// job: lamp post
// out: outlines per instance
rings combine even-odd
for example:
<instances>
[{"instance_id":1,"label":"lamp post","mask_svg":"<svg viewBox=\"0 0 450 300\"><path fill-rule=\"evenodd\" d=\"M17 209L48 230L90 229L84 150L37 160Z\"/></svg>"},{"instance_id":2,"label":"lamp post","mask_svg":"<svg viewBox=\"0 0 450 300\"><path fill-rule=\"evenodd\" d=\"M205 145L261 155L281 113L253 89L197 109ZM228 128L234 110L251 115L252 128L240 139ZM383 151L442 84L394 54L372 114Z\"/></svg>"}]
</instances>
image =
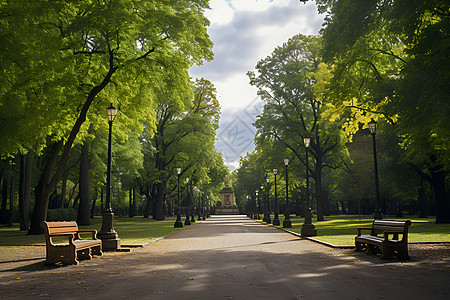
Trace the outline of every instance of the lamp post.
<instances>
[{"instance_id":1,"label":"lamp post","mask_svg":"<svg viewBox=\"0 0 450 300\"><path fill-rule=\"evenodd\" d=\"M258 195L259 197L259 191L257 190L255 191L256 197L255 203L256 205L256 215L255 219L259 219L258 220L260 219L259 213L259 209L260 203Z\"/></svg>"},{"instance_id":2,"label":"lamp post","mask_svg":"<svg viewBox=\"0 0 450 300\"><path fill-rule=\"evenodd\" d=\"M277 183L276 179L278 170L277 169L273 169L273 173L275 178L274 180L275 190L275 215L273 221L273 225L278 226L280 225L280 222L278 217L279 211L279 205L277 197Z\"/></svg>"},{"instance_id":3,"label":"lamp post","mask_svg":"<svg viewBox=\"0 0 450 300\"><path fill-rule=\"evenodd\" d=\"M181 168L177 168L177 192L178 202L177 217L176 221L174 225L174 228L179 228L183 227L183 223L181 219L181 211L180 192L180 180Z\"/></svg>"},{"instance_id":4,"label":"lamp post","mask_svg":"<svg viewBox=\"0 0 450 300\"><path fill-rule=\"evenodd\" d=\"M187 200L190 206L189 185L189 178L186 178L186 188L187 194L186 192L187 198ZM189 216L189 211L186 211L185 209L186 214L186 218L184 224L185 225L191 225L191 222Z\"/></svg>"},{"instance_id":5,"label":"lamp post","mask_svg":"<svg viewBox=\"0 0 450 300\"><path fill-rule=\"evenodd\" d=\"M288 169L289 159L285 158L284 161L286 173L286 201L285 218L283 222L283 228L292 228L292 224L290 218L289 195L288 197Z\"/></svg>"},{"instance_id":6,"label":"lamp post","mask_svg":"<svg viewBox=\"0 0 450 300\"><path fill-rule=\"evenodd\" d=\"M269 199L269 195L270 185L269 187L270 179L268 178L266 179L267 185L267 187L265 192L266 196L265 203L265 215L263 219L263 221L269 224L271 223L270 212Z\"/></svg>"},{"instance_id":7,"label":"lamp post","mask_svg":"<svg viewBox=\"0 0 450 300\"><path fill-rule=\"evenodd\" d=\"M108 150L107 169L106 197L105 208L102 213L102 226L100 232L98 232L97 237L102 240L102 249L105 251L114 251L120 249L120 240L117 233L113 227L113 217L114 215L111 204L111 163L112 157L111 153L112 137L112 125L115 117L117 113L117 108L112 105L112 104L106 109L108 118L109 128Z\"/></svg>"},{"instance_id":8,"label":"lamp post","mask_svg":"<svg viewBox=\"0 0 450 300\"><path fill-rule=\"evenodd\" d=\"M373 148L374 162L375 184L375 189L376 195L375 202L374 219L382 219L382 213L380 208L379 187L378 177L377 158L376 145L376 141L375 137L377 128L377 122L372 119L368 124L369 129L373 139Z\"/></svg>"},{"instance_id":9,"label":"lamp post","mask_svg":"<svg viewBox=\"0 0 450 300\"><path fill-rule=\"evenodd\" d=\"M313 223L312 222L312 215L310 206L309 193L309 164L308 155L310 143L310 138L308 137L303 138L306 150L306 193L307 205L305 209L305 221L303 225L302 224L301 235L304 236L315 236L317 235L317 231Z\"/></svg>"},{"instance_id":10,"label":"lamp post","mask_svg":"<svg viewBox=\"0 0 450 300\"><path fill-rule=\"evenodd\" d=\"M260 189L261 191L260 190L259 206L258 212L259 214L263 214L264 216L263 210L262 212L262 208L264 205L264 185L261 185Z\"/></svg>"}]
</instances>

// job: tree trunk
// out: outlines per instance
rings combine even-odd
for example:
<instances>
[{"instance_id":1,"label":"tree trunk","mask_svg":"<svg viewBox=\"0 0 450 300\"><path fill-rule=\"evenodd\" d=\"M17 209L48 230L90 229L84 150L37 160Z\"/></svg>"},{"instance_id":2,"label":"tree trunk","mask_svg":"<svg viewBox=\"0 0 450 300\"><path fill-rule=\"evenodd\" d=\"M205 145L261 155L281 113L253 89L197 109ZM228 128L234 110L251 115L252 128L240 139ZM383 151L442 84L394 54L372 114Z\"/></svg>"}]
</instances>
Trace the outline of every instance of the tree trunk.
<instances>
[{"instance_id":1,"label":"tree trunk","mask_svg":"<svg viewBox=\"0 0 450 300\"><path fill-rule=\"evenodd\" d=\"M61 193L59 201L58 208L64 208L65 200L67 192L67 175L64 175L62 181L62 186Z\"/></svg>"},{"instance_id":2,"label":"tree trunk","mask_svg":"<svg viewBox=\"0 0 450 300\"><path fill-rule=\"evenodd\" d=\"M159 221L164 220L164 202L165 186L164 181L160 183L156 184L156 194L155 209L153 214L154 218L155 219Z\"/></svg>"},{"instance_id":3,"label":"tree trunk","mask_svg":"<svg viewBox=\"0 0 450 300\"><path fill-rule=\"evenodd\" d=\"M26 215L28 215L27 211L25 207L24 199L25 191L25 181L26 159L26 155L21 154L20 156L19 189L19 214L20 226L20 230L27 230L28 228L28 221L26 217Z\"/></svg>"},{"instance_id":4,"label":"tree trunk","mask_svg":"<svg viewBox=\"0 0 450 300\"><path fill-rule=\"evenodd\" d=\"M79 193L80 197L79 201L77 221L78 225L90 225L90 206L89 183L89 152L88 148L86 144L81 146L80 172L79 170Z\"/></svg>"},{"instance_id":5,"label":"tree trunk","mask_svg":"<svg viewBox=\"0 0 450 300\"><path fill-rule=\"evenodd\" d=\"M12 171L11 173L10 192L10 202L9 213L7 223L8 228L13 226L13 215L14 207L15 189L15 173L14 166L11 166Z\"/></svg>"},{"instance_id":6,"label":"tree trunk","mask_svg":"<svg viewBox=\"0 0 450 300\"><path fill-rule=\"evenodd\" d=\"M8 181L6 177L6 176L3 177L2 194L1 211L4 212L5 212L7 207L8 189Z\"/></svg>"},{"instance_id":7,"label":"tree trunk","mask_svg":"<svg viewBox=\"0 0 450 300\"><path fill-rule=\"evenodd\" d=\"M431 183L435 200L436 210L436 223L443 224L450 224L450 210L449 205L446 198L445 189L445 172L440 168L436 171L431 169Z\"/></svg>"},{"instance_id":8,"label":"tree trunk","mask_svg":"<svg viewBox=\"0 0 450 300\"><path fill-rule=\"evenodd\" d=\"M324 221L324 207L322 189L321 173L322 169L322 163L321 156L317 156L316 161L315 171L314 174L315 186L315 190L317 205L317 221Z\"/></svg>"},{"instance_id":9,"label":"tree trunk","mask_svg":"<svg viewBox=\"0 0 450 300\"><path fill-rule=\"evenodd\" d=\"M131 186L129 189L129 218L133 218L134 217L133 206L133 189Z\"/></svg>"},{"instance_id":10,"label":"tree trunk","mask_svg":"<svg viewBox=\"0 0 450 300\"><path fill-rule=\"evenodd\" d=\"M95 210L96 204L96 202L98 194L97 188L96 187L93 200L91 209L90 214L90 218L93 219L94 217Z\"/></svg>"}]
</instances>

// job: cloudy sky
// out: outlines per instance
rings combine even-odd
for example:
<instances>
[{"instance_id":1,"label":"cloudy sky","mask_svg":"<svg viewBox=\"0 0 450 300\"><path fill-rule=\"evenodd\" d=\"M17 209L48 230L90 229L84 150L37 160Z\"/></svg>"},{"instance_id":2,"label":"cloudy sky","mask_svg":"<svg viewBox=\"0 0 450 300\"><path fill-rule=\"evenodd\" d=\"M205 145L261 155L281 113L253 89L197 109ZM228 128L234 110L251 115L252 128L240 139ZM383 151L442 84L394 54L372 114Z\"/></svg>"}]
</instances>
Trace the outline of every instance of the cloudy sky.
<instances>
[{"instance_id":1,"label":"cloudy sky","mask_svg":"<svg viewBox=\"0 0 450 300\"><path fill-rule=\"evenodd\" d=\"M262 101L257 97L256 88L249 85L249 81L246 75L247 71L254 70L256 63L269 55L276 47L281 45L295 34L317 34L323 21L323 16L318 15L314 1L308 1L306 5L298 0L210 0L211 10L207 11L206 15L211 22L208 32L214 44L215 60L200 67L191 68L191 76L199 78L203 77L211 81L216 86L218 99L222 108L222 115L216 143L216 149L223 154L224 161L231 170L237 167L239 158L254 149L253 139L256 129L251 125L262 108Z\"/></svg>"}]
</instances>

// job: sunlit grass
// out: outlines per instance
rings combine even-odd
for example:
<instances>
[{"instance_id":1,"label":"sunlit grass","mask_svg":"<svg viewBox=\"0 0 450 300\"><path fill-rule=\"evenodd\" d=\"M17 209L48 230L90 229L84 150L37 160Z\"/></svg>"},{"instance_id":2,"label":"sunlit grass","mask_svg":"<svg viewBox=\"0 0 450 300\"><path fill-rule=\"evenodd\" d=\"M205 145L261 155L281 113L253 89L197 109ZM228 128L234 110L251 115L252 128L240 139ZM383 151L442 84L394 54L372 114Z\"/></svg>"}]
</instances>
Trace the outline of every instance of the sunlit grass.
<instances>
[{"instance_id":1,"label":"sunlit grass","mask_svg":"<svg viewBox=\"0 0 450 300\"><path fill-rule=\"evenodd\" d=\"M371 227L373 220L373 216L343 215L336 215L332 216L325 216L325 221L316 222L316 218L312 218L317 230L317 236L313 238L339 246L349 246L354 245L354 239L356 235L356 228L361 227ZM435 218L421 218L407 217L401 218L390 216L384 216L384 220L411 220L412 224L409 228L408 238L408 242L433 242L450 241L450 224L435 224ZM291 230L297 233L301 233L301 227L304 222L304 218L291 216L293 228ZM285 216L281 216L280 224Z\"/></svg>"}]
</instances>

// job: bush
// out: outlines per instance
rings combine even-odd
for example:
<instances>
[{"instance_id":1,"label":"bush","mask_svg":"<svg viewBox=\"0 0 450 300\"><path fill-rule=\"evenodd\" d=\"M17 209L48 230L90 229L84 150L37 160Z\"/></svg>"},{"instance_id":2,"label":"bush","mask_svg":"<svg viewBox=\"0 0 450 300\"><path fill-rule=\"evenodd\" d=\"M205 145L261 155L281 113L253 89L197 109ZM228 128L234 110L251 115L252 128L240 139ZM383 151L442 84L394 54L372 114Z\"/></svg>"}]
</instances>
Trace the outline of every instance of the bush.
<instances>
[{"instance_id":1,"label":"bush","mask_svg":"<svg viewBox=\"0 0 450 300\"><path fill-rule=\"evenodd\" d=\"M48 209L47 216L47 221L76 221L77 219L78 213L77 209L73 208L59 208L57 209Z\"/></svg>"}]
</instances>

